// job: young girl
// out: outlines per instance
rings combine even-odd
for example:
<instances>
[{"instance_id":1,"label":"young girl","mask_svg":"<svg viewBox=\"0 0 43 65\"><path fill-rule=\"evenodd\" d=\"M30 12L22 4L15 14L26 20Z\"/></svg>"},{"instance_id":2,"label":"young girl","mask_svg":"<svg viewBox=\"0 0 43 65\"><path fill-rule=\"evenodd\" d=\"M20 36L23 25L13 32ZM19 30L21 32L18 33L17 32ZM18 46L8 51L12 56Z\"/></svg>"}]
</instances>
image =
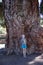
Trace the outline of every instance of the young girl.
<instances>
[{"instance_id":1,"label":"young girl","mask_svg":"<svg viewBox=\"0 0 43 65\"><path fill-rule=\"evenodd\" d=\"M26 40L24 33L21 37L21 47L23 51L23 56L26 57L26 47L27 49Z\"/></svg>"}]
</instances>

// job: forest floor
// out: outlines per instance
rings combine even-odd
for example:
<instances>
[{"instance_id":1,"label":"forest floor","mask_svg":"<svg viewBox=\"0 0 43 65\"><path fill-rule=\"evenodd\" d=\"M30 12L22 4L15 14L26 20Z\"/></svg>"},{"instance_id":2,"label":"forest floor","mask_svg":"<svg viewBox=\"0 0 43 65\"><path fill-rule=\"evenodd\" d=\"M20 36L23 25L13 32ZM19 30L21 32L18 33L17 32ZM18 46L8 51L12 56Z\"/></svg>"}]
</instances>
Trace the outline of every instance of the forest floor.
<instances>
[{"instance_id":1,"label":"forest floor","mask_svg":"<svg viewBox=\"0 0 43 65\"><path fill-rule=\"evenodd\" d=\"M35 53L31 55L30 55L25 58L23 56L19 55L13 55L15 54L11 55L7 56L8 55L0 55L0 65L43 65L43 59L42 54Z\"/></svg>"}]
</instances>

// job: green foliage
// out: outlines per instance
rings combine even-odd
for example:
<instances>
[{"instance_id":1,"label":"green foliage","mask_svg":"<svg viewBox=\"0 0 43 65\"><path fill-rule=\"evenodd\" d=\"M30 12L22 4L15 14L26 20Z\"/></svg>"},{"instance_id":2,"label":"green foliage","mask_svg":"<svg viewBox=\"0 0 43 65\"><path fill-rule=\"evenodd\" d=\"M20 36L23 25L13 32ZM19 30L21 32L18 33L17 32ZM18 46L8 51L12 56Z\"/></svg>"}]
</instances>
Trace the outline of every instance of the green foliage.
<instances>
[{"instance_id":1,"label":"green foliage","mask_svg":"<svg viewBox=\"0 0 43 65\"><path fill-rule=\"evenodd\" d=\"M3 17L0 17L0 34L6 34L6 30L4 22L5 24L5 22Z\"/></svg>"},{"instance_id":2,"label":"green foliage","mask_svg":"<svg viewBox=\"0 0 43 65\"><path fill-rule=\"evenodd\" d=\"M6 34L6 28L5 28L0 25L0 34Z\"/></svg>"},{"instance_id":3,"label":"green foliage","mask_svg":"<svg viewBox=\"0 0 43 65\"><path fill-rule=\"evenodd\" d=\"M43 0L40 6L40 13L43 14Z\"/></svg>"},{"instance_id":4,"label":"green foliage","mask_svg":"<svg viewBox=\"0 0 43 65\"><path fill-rule=\"evenodd\" d=\"M5 27L5 23L4 19L1 19L0 17L0 25L3 27Z\"/></svg>"},{"instance_id":5,"label":"green foliage","mask_svg":"<svg viewBox=\"0 0 43 65\"><path fill-rule=\"evenodd\" d=\"M5 27L5 23L3 15L3 10L2 3L0 3L0 25L4 27Z\"/></svg>"},{"instance_id":6,"label":"green foliage","mask_svg":"<svg viewBox=\"0 0 43 65\"><path fill-rule=\"evenodd\" d=\"M40 22L40 26L43 27L43 19L41 19Z\"/></svg>"}]
</instances>

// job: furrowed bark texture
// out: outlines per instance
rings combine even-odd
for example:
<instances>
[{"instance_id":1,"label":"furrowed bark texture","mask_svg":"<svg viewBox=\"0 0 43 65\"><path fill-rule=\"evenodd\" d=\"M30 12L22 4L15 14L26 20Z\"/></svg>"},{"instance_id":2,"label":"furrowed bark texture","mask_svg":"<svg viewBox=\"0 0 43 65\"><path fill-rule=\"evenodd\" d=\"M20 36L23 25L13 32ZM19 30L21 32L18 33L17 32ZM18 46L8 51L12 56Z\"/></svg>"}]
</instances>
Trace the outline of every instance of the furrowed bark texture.
<instances>
[{"instance_id":1,"label":"furrowed bark texture","mask_svg":"<svg viewBox=\"0 0 43 65\"><path fill-rule=\"evenodd\" d=\"M27 40L27 44L28 48L27 49L27 53L30 54L36 51L40 51L43 52L43 28L40 27L39 20L40 22L39 15L38 4L38 0L3 0L4 12L5 21L6 25L7 34L6 38L7 36L7 41L6 48L8 48L9 52L8 53L15 49L18 53L19 50L21 53L20 49L20 45L19 41L22 34L25 34Z\"/></svg>"}]
</instances>

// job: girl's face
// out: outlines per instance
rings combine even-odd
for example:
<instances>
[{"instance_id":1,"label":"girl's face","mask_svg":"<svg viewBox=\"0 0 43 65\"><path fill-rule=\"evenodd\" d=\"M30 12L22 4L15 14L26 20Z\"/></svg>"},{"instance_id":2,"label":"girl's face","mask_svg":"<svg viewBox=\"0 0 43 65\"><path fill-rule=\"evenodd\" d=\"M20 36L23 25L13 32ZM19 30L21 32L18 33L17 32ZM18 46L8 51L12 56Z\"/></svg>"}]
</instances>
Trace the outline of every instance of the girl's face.
<instances>
[{"instance_id":1,"label":"girl's face","mask_svg":"<svg viewBox=\"0 0 43 65\"><path fill-rule=\"evenodd\" d=\"M22 35L22 38L25 38L25 35Z\"/></svg>"}]
</instances>

